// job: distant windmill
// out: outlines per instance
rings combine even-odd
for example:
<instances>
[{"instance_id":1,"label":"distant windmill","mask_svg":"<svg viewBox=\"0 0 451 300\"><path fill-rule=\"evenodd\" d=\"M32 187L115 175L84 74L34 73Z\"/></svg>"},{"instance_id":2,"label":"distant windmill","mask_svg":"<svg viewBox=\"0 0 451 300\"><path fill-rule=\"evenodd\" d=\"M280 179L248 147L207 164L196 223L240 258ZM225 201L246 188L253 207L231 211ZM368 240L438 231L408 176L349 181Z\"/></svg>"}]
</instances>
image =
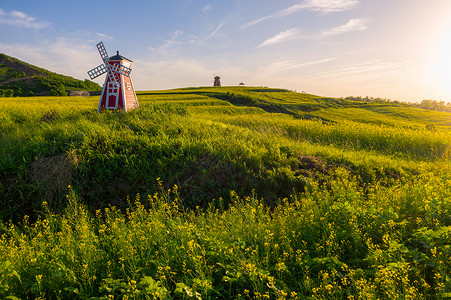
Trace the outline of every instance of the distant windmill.
<instances>
[{"instance_id":1,"label":"distant windmill","mask_svg":"<svg viewBox=\"0 0 451 300\"><path fill-rule=\"evenodd\" d=\"M214 76L214 86L221 86L220 77L221 76Z\"/></svg>"},{"instance_id":2,"label":"distant windmill","mask_svg":"<svg viewBox=\"0 0 451 300\"><path fill-rule=\"evenodd\" d=\"M103 64L87 72L91 79L93 79L107 72L107 74L98 107L98 111L105 109L118 110L122 110L127 111L139 107L135 91L130 76L132 61L120 55L118 50L116 56L109 57L107 52L102 42L96 45L103 61Z\"/></svg>"}]
</instances>

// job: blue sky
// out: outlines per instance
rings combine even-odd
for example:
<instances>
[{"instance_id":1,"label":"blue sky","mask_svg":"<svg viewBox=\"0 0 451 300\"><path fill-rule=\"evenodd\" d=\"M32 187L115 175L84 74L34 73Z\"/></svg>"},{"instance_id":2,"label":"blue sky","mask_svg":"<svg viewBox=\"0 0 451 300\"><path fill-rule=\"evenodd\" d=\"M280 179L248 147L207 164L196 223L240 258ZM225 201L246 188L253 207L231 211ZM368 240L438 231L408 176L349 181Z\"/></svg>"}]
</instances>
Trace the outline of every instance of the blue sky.
<instances>
[{"instance_id":1,"label":"blue sky","mask_svg":"<svg viewBox=\"0 0 451 300\"><path fill-rule=\"evenodd\" d=\"M87 71L101 63L95 44L102 40L111 56L118 50L122 55L133 60L131 76L137 90L148 90L213 85L213 74L221 76L223 85L237 85L242 82L249 86L264 86L285 88L325 96L369 96L411 101L430 99L451 101L451 0L238 0L159 0L103 1L2 0L0 4L0 52L48 69L80 79L88 78ZM99 78L96 82L103 83L104 78Z\"/></svg>"}]
</instances>

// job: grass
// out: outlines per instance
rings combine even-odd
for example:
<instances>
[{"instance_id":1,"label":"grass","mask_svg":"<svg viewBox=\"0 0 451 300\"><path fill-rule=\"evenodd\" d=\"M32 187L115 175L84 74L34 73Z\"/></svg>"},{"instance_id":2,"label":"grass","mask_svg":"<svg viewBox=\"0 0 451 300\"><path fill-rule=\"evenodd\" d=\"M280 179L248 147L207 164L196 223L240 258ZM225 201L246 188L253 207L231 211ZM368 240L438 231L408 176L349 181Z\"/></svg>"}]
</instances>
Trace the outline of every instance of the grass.
<instances>
[{"instance_id":1,"label":"grass","mask_svg":"<svg viewBox=\"0 0 451 300\"><path fill-rule=\"evenodd\" d=\"M360 299L442 299L450 296L451 206L449 113L428 112L398 104L379 104L327 98L277 89L242 87L203 88L138 92L141 109L127 113L95 112L99 97L4 98L0 100L0 270L0 293L1 297L56 299L61 298L102 299L189 298Z\"/></svg>"},{"instance_id":2,"label":"grass","mask_svg":"<svg viewBox=\"0 0 451 300\"><path fill-rule=\"evenodd\" d=\"M4 296L54 298L139 299L144 298L214 298L341 299L345 298L398 299L415 299L444 298L449 295L450 243L451 228L444 224L449 224L450 202L449 180L442 181L428 174L416 177L415 183L403 184L398 183L389 188L374 187L373 191L365 193L358 188L345 170L337 170L336 178L329 181L330 189L312 185L308 193L281 200L280 204L272 211L254 196L242 198L232 191L230 195L231 204L228 209L211 206L205 210L186 210L178 195L177 186L168 191L160 184L161 191L142 200L137 196L124 213L111 206L91 215L79 204L79 200L73 190L69 189L66 210L60 214L51 213L46 203L42 203L43 217L31 225L26 219L18 225L11 223L3 226L0 247L3 262L0 289Z\"/></svg>"}]
</instances>

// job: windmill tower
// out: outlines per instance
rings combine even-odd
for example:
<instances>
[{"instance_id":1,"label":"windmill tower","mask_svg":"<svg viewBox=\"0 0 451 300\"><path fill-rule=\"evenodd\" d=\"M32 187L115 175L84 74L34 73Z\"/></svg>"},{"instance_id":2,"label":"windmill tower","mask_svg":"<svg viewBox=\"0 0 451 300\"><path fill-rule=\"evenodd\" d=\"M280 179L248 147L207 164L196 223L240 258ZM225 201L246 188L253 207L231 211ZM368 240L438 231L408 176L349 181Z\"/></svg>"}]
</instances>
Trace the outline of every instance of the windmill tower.
<instances>
[{"instance_id":1,"label":"windmill tower","mask_svg":"<svg viewBox=\"0 0 451 300\"><path fill-rule=\"evenodd\" d=\"M220 77L221 76L214 76L214 86L221 86Z\"/></svg>"},{"instance_id":2,"label":"windmill tower","mask_svg":"<svg viewBox=\"0 0 451 300\"><path fill-rule=\"evenodd\" d=\"M130 76L132 61L120 55L118 50L116 56L109 57L107 52L102 42L96 45L103 61L103 64L87 72L91 79L93 79L105 73L107 73L97 111L106 109L127 111L139 107L135 91Z\"/></svg>"}]
</instances>

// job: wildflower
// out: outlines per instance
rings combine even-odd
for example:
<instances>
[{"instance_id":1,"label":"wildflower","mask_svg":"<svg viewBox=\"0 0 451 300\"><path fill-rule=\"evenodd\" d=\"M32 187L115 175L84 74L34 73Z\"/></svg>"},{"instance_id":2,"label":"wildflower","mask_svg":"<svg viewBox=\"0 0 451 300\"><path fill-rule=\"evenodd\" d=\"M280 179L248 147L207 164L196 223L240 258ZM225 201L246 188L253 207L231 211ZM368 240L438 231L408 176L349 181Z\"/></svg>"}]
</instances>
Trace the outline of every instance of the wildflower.
<instances>
[{"instance_id":1,"label":"wildflower","mask_svg":"<svg viewBox=\"0 0 451 300\"><path fill-rule=\"evenodd\" d=\"M431 249L431 252L434 257L436 256L437 252L437 248L435 247Z\"/></svg>"},{"instance_id":2,"label":"wildflower","mask_svg":"<svg viewBox=\"0 0 451 300\"><path fill-rule=\"evenodd\" d=\"M38 284L39 284L40 286L41 282L43 275L36 275L35 277Z\"/></svg>"},{"instance_id":3,"label":"wildflower","mask_svg":"<svg viewBox=\"0 0 451 300\"><path fill-rule=\"evenodd\" d=\"M284 262L280 262L276 264L276 270L280 272L282 272L286 270L287 268Z\"/></svg>"}]
</instances>

